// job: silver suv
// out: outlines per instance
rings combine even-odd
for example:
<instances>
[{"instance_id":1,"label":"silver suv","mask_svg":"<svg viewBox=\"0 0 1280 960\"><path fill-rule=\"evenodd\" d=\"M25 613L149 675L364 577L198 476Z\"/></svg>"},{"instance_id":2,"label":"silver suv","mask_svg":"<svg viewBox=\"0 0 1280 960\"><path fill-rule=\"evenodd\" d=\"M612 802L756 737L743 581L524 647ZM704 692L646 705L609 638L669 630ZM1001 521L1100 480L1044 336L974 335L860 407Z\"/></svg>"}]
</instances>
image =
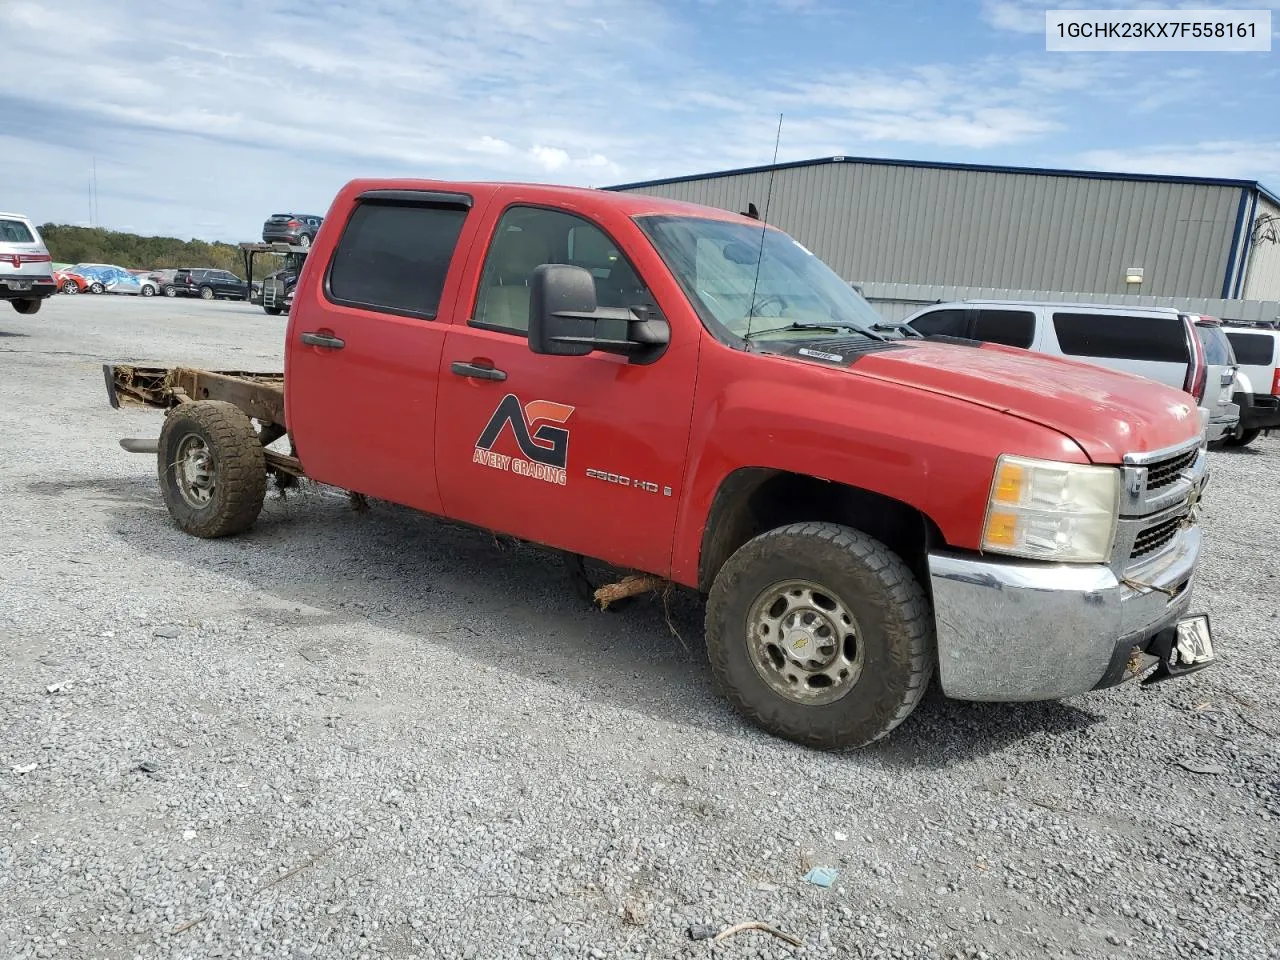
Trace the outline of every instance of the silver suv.
<instances>
[{"instance_id":1,"label":"silver suv","mask_svg":"<svg viewBox=\"0 0 1280 960\"><path fill-rule=\"evenodd\" d=\"M52 263L50 255L35 227L28 218L18 214L0 213L0 300L9 300L16 311L22 314L35 314L45 299L55 293L57 288L52 272Z\"/></svg>"}]
</instances>

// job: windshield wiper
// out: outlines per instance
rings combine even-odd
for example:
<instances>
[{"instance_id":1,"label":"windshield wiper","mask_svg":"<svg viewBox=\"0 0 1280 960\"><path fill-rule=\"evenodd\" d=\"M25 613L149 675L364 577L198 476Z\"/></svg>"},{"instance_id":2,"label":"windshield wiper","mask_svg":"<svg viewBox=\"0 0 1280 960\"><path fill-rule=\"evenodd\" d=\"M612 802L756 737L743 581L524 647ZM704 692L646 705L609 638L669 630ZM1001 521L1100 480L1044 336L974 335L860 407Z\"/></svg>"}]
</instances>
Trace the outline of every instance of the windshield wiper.
<instances>
[{"instance_id":1,"label":"windshield wiper","mask_svg":"<svg viewBox=\"0 0 1280 960\"><path fill-rule=\"evenodd\" d=\"M850 330L873 339L882 340L889 339L854 323L840 321L819 323L799 323L794 321L788 324L746 332L742 339L749 341L758 336L770 333L786 331L827 331L835 333L845 330Z\"/></svg>"}]
</instances>

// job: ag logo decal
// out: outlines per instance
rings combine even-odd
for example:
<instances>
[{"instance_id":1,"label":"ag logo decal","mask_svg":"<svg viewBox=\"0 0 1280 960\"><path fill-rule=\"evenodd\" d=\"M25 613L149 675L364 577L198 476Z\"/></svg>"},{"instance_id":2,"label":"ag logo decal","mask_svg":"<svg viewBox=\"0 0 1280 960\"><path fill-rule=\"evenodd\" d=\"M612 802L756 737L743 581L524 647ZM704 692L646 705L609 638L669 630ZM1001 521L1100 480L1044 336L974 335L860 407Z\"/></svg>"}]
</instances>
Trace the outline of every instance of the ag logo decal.
<instances>
[{"instance_id":1,"label":"ag logo decal","mask_svg":"<svg viewBox=\"0 0 1280 960\"><path fill-rule=\"evenodd\" d=\"M472 462L564 486L567 480L566 469L570 431L562 426L574 412L575 407L545 400L534 400L522 407L517 396L508 393L498 405L476 443ZM508 425L523 458L494 453L493 448Z\"/></svg>"}]
</instances>

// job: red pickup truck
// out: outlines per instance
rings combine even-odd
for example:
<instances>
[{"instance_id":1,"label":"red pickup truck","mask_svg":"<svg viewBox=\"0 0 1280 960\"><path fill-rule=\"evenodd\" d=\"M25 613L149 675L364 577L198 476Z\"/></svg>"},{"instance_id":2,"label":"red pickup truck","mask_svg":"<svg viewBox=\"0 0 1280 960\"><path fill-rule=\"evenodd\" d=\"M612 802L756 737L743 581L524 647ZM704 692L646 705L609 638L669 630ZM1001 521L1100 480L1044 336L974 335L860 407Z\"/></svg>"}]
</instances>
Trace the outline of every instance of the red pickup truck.
<instances>
[{"instance_id":1,"label":"red pickup truck","mask_svg":"<svg viewBox=\"0 0 1280 960\"><path fill-rule=\"evenodd\" d=\"M886 735L913 711L935 671L947 697L1002 701L1063 698L1144 675L1147 683L1205 668L1214 658L1207 617L1186 615L1201 541L1196 506L1207 475L1203 432L1194 404L1175 389L1096 367L989 344L943 339L889 340L876 333L877 313L796 239L747 216L639 195L543 185L354 180L335 198L302 271L290 314L283 374L106 365L109 399L167 408L159 440L122 440L127 449L157 452L161 491L178 526L199 537L233 535L255 522L269 481L300 476L601 561L653 583L673 582L706 594L705 642L718 685L743 713L773 733L821 748L863 745Z\"/></svg>"}]
</instances>

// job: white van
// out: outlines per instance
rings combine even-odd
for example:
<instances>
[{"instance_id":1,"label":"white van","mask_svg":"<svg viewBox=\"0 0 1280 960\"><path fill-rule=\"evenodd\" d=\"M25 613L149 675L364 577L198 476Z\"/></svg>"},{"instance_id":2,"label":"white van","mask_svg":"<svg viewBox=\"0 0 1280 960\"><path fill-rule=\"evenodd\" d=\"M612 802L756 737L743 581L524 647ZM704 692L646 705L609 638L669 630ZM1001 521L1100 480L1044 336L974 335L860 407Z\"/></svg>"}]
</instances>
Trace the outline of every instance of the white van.
<instances>
[{"instance_id":1,"label":"white van","mask_svg":"<svg viewBox=\"0 0 1280 960\"><path fill-rule=\"evenodd\" d=\"M1252 442L1262 431L1280 428L1280 331L1268 326L1224 321L1223 326L1233 351L1238 368L1236 391L1232 399L1240 408L1240 424L1226 439L1227 445L1244 446Z\"/></svg>"},{"instance_id":2,"label":"white van","mask_svg":"<svg viewBox=\"0 0 1280 960\"><path fill-rule=\"evenodd\" d=\"M952 337L997 343L1075 359L1150 378L1192 394L1200 408L1202 422L1208 430L1211 414L1205 403L1207 368L1204 350L1195 328L1196 317L1170 307L1133 307L1080 303L980 300L935 303L920 309L901 322L915 333L928 337Z\"/></svg>"},{"instance_id":3,"label":"white van","mask_svg":"<svg viewBox=\"0 0 1280 960\"><path fill-rule=\"evenodd\" d=\"M38 311L44 299L54 294L57 288L52 272L51 257L34 224L27 217L17 214L0 212L0 300L9 300L18 313L33 314Z\"/></svg>"}]
</instances>

